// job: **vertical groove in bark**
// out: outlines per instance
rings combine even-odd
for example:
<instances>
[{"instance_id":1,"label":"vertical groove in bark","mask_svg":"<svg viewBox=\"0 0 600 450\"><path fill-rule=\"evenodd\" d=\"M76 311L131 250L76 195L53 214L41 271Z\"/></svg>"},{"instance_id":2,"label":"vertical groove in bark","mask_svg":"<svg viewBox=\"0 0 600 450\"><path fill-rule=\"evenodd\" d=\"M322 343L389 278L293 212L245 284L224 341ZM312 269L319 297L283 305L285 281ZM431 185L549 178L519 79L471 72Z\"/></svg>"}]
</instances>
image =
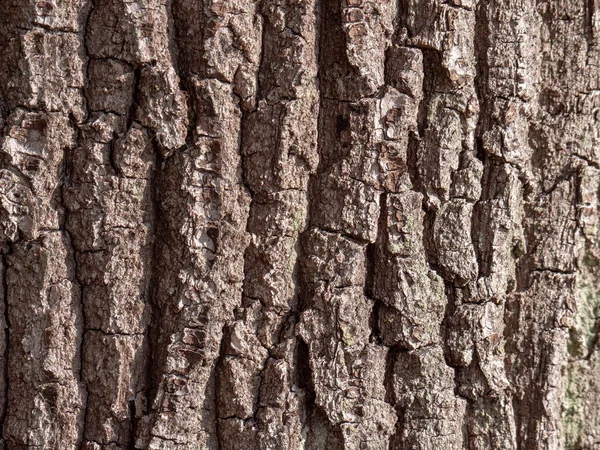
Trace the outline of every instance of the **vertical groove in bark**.
<instances>
[{"instance_id":1,"label":"vertical groove in bark","mask_svg":"<svg viewBox=\"0 0 600 450\"><path fill-rule=\"evenodd\" d=\"M65 203L65 188L63 185L61 192L62 207L64 208L64 213L62 226L68 236L73 258L75 280L77 281L79 288L79 306L81 314L81 322L80 339L78 351L79 361L79 369L78 376L84 393L83 404L82 424L79 439L78 446L82 447L85 437L86 425L88 418L88 404L89 394L83 371L83 358L87 325L85 314L83 285L79 277L79 270L77 262L77 253L74 244L73 237L70 233L67 226L68 220L68 209ZM84 74L86 80L82 94L85 100L86 113L86 119L89 114L88 108L89 104L89 100L86 94L85 87L89 78L89 71L90 61L86 38L89 22L94 5L92 0L90 0L88 10L84 20L84 25L81 30L83 46L86 59ZM70 167L73 149L70 154L66 152L63 162L63 172L67 185L72 184L72 167Z\"/></svg>"},{"instance_id":2,"label":"vertical groove in bark","mask_svg":"<svg viewBox=\"0 0 600 450\"><path fill-rule=\"evenodd\" d=\"M0 420L0 442L3 449L5 448L4 429L8 408L8 393L9 389L8 380L8 363L10 347L10 322L8 316L8 301L7 297L8 287L6 277L7 259L6 255L10 255L12 249L8 248L2 255L0 260L1 264L2 292L2 302L0 306L2 308L1 321L1 325L4 329L4 339L0 348L2 354L1 359L2 363L0 367L2 379L0 385L2 396Z\"/></svg>"},{"instance_id":3,"label":"vertical groove in bark","mask_svg":"<svg viewBox=\"0 0 600 450\"><path fill-rule=\"evenodd\" d=\"M86 426L88 415L88 402L89 394L83 371L83 351L85 344L86 323L84 307L84 302L83 285L78 277L77 255L73 243L73 239L66 227L64 227L65 233L68 237L72 253L74 268L74 277L78 284L79 288L79 305L81 321L80 338L78 348L79 367L78 374L78 378L81 384L83 393L82 415L81 430L80 432L78 446L82 446L85 435ZM65 223L68 214L65 209Z\"/></svg>"}]
</instances>

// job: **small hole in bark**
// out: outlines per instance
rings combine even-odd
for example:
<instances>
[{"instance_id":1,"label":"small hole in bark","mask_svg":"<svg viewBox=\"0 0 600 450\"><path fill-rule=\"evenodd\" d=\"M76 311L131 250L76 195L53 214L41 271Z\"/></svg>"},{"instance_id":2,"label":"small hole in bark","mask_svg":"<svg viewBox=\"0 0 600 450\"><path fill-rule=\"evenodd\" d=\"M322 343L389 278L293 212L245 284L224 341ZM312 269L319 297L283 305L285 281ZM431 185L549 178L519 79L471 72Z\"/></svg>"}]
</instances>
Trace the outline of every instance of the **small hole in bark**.
<instances>
[{"instance_id":1,"label":"small hole in bark","mask_svg":"<svg viewBox=\"0 0 600 450\"><path fill-rule=\"evenodd\" d=\"M300 388L308 391L312 400L314 394L312 384L312 375L309 362L309 347L302 339L298 339L296 354L297 365L298 371L297 370L298 378L297 383Z\"/></svg>"},{"instance_id":2,"label":"small hole in bark","mask_svg":"<svg viewBox=\"0 0 600 450\"><path fill-rule=\"evenodd\" d=\"M49 406L52 412L56 412L56 410L58 394L56 387L52 386L48 386L42 389L42 395L45 401Z\"/></svg>"},{"instance_id":3,"label":"small hole in bark","mask_svg":"<svg viewBox=\"0 0 600 450\"><path fill-rule=\"evenodd\" d=\"M350 125L348 117L343 115L337 115L336 124L336 130L338 134L340 134L344 131L349 129Z\"/></svg>"}]
</instances>

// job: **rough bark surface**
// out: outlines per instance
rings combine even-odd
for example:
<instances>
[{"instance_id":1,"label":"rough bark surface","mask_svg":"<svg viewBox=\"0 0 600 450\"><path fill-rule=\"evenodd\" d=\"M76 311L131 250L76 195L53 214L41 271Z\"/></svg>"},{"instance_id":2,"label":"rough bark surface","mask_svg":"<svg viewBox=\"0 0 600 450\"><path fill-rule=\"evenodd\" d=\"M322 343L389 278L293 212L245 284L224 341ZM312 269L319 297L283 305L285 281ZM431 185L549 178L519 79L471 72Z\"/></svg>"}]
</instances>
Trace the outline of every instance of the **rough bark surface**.
<instances>
[{"instance_id":1,"label":"rough bark surface","mask_svg":"<svg viewBox=\"0 0 600 450\"><path fill-rule=\"evenodd\" d=\"M600 449L600 0L0 0L0 429L0 439L5 449L160 450L191 449L249 450L518 449Z\"/></svg>"}]
</instances>

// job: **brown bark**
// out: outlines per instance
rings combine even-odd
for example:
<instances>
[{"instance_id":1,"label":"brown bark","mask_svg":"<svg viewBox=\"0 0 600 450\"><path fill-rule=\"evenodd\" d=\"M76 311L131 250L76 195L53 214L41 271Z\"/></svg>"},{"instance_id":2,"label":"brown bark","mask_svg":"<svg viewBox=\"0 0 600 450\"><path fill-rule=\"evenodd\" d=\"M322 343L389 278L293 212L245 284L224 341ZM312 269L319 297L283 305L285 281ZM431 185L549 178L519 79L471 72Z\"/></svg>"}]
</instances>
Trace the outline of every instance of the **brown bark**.
<instances>
[{"instance_id":1,"label":"brown bark","mask_svg":"<svg viewBox=\"0 0 600 450\"><path fill-rule=\"evenodd\" d=\"M330 450L345 449L600 449L600 206L600 2L596 0L229 0L42 0L0 0L0 328L0 437L5 449L243 449Z\"/></svg>"}]
</instances>

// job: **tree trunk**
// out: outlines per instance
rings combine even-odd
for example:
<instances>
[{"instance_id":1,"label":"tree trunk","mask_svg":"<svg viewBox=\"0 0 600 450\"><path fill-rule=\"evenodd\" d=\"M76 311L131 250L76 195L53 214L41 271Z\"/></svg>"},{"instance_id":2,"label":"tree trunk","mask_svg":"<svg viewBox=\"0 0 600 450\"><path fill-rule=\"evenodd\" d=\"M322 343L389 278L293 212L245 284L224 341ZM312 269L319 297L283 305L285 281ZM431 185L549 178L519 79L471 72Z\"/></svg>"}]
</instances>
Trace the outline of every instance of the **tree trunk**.
<instances>
[{"instance_id":1,"label":"tree trunk","mask_svg":"<svg viewBox=\"0 0 600 450\"><path fill-rule=\"evenodd\" d=\"M600 0L0 0L0 323L0 426L4 449L163 450L600 449L600 443L600 85Z\"/></svg>"}]
</instances>

